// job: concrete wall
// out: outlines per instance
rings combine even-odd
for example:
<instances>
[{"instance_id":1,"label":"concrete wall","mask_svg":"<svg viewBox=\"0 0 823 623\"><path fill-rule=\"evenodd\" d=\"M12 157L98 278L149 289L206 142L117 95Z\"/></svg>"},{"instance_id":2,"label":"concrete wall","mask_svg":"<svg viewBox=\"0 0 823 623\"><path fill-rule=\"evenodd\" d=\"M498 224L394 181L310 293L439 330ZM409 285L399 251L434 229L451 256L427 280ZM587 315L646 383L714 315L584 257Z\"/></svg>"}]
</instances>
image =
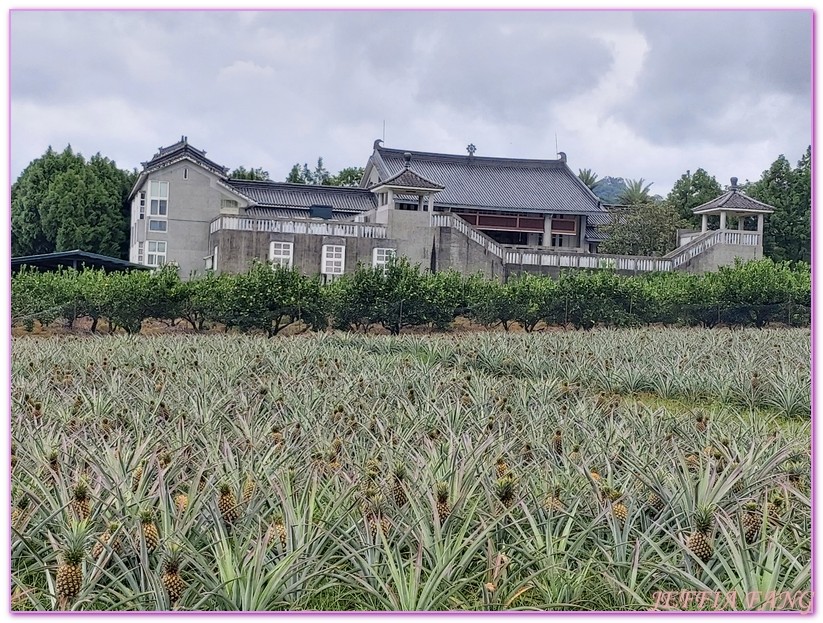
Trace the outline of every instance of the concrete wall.
<instances>
[{"instance_id":1,"label":"concrete wall","mask_svg":"<svg viewBox=\"0 0 823 623\"><path fill-rule=\"evenodd\" d=\"M288 234L223 230L211 235L210 247L218 246L218 260L217 273L236 273L245 272L255 259L265 261L269 259L270 241L289 242L293 244L293 266L303 274L310 275L320 274L323 244L345 245L345 274L354 272L359 262L371 267L373 259L372 251L376 248L398 248L398 242L390 239L362 238L327 236L303 234Z\"/></svg>"},{"instance_id":2,"label":"concrete wall","mask_svg":"<svg viewBox=\"0 0 823 623\"><path fill-rule=\"evenodd\" d=\"M136 221L136 240L154 240L167 242L167 262L178 262L181 277L186 280L193 271L201 275L205 269L204 258L212 254L212 247L209 243L209 223L220 215L222 199L238 200L238 207L245 207L246 203L237 196L218 186L218 176L190 161L184 160L149 174L143 186L139 189L132 210L136 210L140 190L144 190L147 196L146 219ZM167 232L148 231L148 222L150 218L150 184L151 180L169 182ZM144 253L144 262L148 253L147 244ZM188 173L184 179L184 169Z\"/></svg>"},{"instance_id":3,"label":"concrete wall","mask_svg":"<svg viewBox=\"0 0 823 623\"><path fill-rule=\"evenodd\" d=\"M710 248L693 258L684 266L679 267L680 272L699 273L716 272L720 266L733 266L736 257L744 261L762 259L763 254L762 247L722 244L718 244Z\"/></svg>"}]
</instances>

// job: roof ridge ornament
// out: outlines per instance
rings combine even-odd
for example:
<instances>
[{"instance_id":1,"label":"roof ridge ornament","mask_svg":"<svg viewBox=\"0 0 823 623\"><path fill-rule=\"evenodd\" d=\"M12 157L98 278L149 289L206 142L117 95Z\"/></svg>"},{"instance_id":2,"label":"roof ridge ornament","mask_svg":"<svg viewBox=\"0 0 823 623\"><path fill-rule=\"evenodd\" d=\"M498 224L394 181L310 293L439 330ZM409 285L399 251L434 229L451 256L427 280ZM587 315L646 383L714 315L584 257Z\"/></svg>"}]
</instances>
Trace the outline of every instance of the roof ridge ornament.
<instances>
[{"instance_id":1,"label":"roof ridge ornament","mask_svg":"<svg viewBox=\"0 0 823 623\"><path fill-rule=\"evenodd\" d=\"M565 163L566 161L567 163L567 157L566 153L561 151L562 152L558 152L558 154L560 157L560 161Z\"/></svg>"},{"instance_id":2,"label":"roof ridge ornament","mask_svg":"<svg viewBox=\"0 0 823 623\"><path fill-rule=\"evenodd\" d=\"M475 152L476 152L476 146L472 143L470 143L466 148L469 155L469 157L473 157Z\"/></svg>"},{"instance_id":3,"label":"roof ridge ornament","mask_svg":"<svg viewBox=\"0 0 823 623\"><path fill-rule=\"evenodd\" d=\"M373 144L373 149L376 150L379 148L384 141L381 139L376 139Z\"/></svg>"},{"instance_id":4,"label":"roof ridge ornament","mask_svg":"<svg viewBox=\"0 0 823 623\"><path fill-rule=\"evenodd\" d=\"M731 177L731 190L735 192L738 190L738 178L736 177Z\"/></svg>"},{"instance_id":5,"label":"roof ridge ornament","mask_svg":"<svg viewBox=\"0 0 823 623\"><path fill-rule=\"evenodd\" d=\"M409 169L410 167L411 153L409 152L405 152L403 156L404 156L404 164L406 169Z\"/></svg>"}]
</instances>

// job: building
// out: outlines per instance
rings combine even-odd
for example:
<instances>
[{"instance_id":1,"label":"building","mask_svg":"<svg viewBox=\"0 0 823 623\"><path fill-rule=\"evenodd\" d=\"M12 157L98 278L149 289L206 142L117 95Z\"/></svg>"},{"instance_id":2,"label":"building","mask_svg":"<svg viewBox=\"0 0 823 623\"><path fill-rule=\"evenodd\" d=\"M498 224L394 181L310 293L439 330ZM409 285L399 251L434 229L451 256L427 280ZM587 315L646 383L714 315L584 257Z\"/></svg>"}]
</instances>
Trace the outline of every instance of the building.
<instances>
[{"instance_id":1,"label":"building","mask_svg":"<svg viewBox=\"0 0 823 623\"><path fill-rule=\"evenodd\" d=\"M772 209L743 195L734 183L730 192L694 211L705 215L703 232L680 232L681 247L661 258L606 255L596 252L604 236L597 228L608 222L609 212L568 166L565 155L549 160L478 157L470 144L466 156L390 149L375 141L359 187L348 188L230 179L227 168L206 157L206 152L190 145L184 135L177 143L160 149L144 166L129 198L132 203L130 262L152 267L174 262L184 277L210 270L221 272L243 272L254 259L266 260L330 279L355 270L358 264L378 266L398 255L432 270L455 269L465 274L480 274L501 279L523 271L554 274L565 268L612 268L624 273L677 270L710 271L737 258L752 259L762 256L762 215ZM738 215L741 228L747 221L746 216L760 215L756 230L726 230L726 214ZM720 216L720 229L710 231L705 224L708 217Z\"/></svg>"}]
</instances>

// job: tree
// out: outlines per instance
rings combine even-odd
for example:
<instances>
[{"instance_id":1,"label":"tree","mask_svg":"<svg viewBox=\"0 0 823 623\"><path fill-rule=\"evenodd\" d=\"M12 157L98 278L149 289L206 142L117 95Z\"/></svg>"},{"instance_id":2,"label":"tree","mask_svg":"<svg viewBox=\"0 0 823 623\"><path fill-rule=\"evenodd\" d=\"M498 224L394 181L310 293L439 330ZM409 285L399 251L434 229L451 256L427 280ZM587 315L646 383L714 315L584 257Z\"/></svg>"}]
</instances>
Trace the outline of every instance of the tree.
<instances>
[{"instance_id":1,"label":"tree","mask_svg":"<svg viewBox=\"0 0 823 623\"><path fill-rule=\"evenodd\" d=\"M669 204L674 207L681 218L694 228L699 228L701 224L701 217L692 213L693 208L712 200L722 194L722 189L714 176L710 176L704 169L698 168L693 175L687 170L674 185L666 199Z\"/></svg>"},{"instance_id":2,"label":"tree","mask_svg":"<svg viewBox=\"0 0 823 623\"><path fill-rule=\"evenodd\" d=\"M234 179L239 179L255 181L267 181L270 179L268 171L266 171L261 168L254 168L247 170L242 165L231 172L230 177Z\"/></svg>"},{"instance_id":3,"label":"tree","mask_svg":"<svg viewBox=\"0 0 823 623\"><path fill-rule=\"evenodd\" d=\"M777 262L784 261L798 261L811 262L811 147L809 146L794 170L783 154L762 174L761 179L751 184L746 191L749 195L774 207L776 212L766 217L764 227L764 254Z\"/></svg>"},{"instance_id":4,"label":"tree","mask_svg":"<svg viewBox=\"0 0 823 623\"><path fill-rule=\"evenodd\" d=\"M662 256L677 247L676 229L684 227L684 223L675 209L666 202L648 202L640 204L621 207L611 211L611 223L602 228L609 238L600 245L600 250L605 253L648 256Z\"/></svg>"},{"instance_id":5,"label":"tree","mask_svg":"<svg viewBox=\"0 0 823 623\"><path fill-rule=\"evenodd\" d=\"M68 147L59 155L50 147L43 156L29 164L12 186L12 255L28 255L76 249L117 257L128 257L129 208L127 198L137 174L118 169L113 161L96 153L87 163L81 154L76 154Z\"/></svg>"},{"instance_id":6,"label":"tree","mask_svg":"<svg viewBox=\"0 0 823 623\"><path fill-rule=\"evenodd\" d=\"M346 187L357 187L359 185L364 173L364 167L348 167L343 169L336 175L330 178L328 185Z\"/></svg>"},{"instance_id":7,"label":"tree","mask_svg":"<svg viewBox=\"0 0 823 623\"><path fill-rule=\"evenodd\" d=\"M594 191L599 183L598 176L594 172L587 168L587 169L579 169L578 177L582 183L586 185L590 190Z\"/></svg>"},{"instance_id":8,"label":"tree","mask_svg":"<svg viewBox=\"0 0 823 623\"><path fill-rule=\"evenodd\" d=\"M325 168L322 157L319 157L312 176L313 183L317 185L328 185L332 177L328 170Z\"/></svg>"},{"instance_id":9,"label":"tree","mask_svg":"<svg viewBox=\"0 0 823 623\"><path fill-rule=\"evenodd\" d=\"M649 203L651 198L649 193L652 183L644 185L645 180L641 178L638 180L628 180L626 190L621 193L618 199L619 204L631 206Z\"/></svg>"}]
</instances>

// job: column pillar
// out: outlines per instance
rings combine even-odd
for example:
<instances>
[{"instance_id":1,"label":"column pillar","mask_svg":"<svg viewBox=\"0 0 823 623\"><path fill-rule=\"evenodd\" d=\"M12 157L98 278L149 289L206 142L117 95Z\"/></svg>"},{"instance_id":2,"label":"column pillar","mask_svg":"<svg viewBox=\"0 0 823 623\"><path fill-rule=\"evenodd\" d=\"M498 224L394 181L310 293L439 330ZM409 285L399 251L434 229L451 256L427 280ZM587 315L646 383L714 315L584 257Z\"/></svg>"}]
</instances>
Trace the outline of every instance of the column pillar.
<instances>
[{"instance_id":1,"label":"column pillar","mask_svg":"<svg viewBox=\"0 0 823 623\"><path fill-rule=\"evenodd\" d=\"M551 214L544 214L544 223L543 246L551 246L551 225L552 223Z\"/></svg>"},{"instance_id":2,"label":"column pillar","mask_svg":"<svg viewBox=\"0 0 823 623\"><path fill-rule=\"evenodd\" d=\"M431 213L433 213L433 195L429 195L428 194L426 203L427 205L427 211Z\"/></svg>"},{"instance_id":3,"label":"column pillar","mask_svg":"<svg viewBox=\"0 0 823 623\"><path fill-rule=\"evenodd\" d=\"M387 200L387 205L390 205L392 209L393 207L394 197L394 193L392 189L388 189Z\"/></svg>"},{"instance_id":4,"label":"column pillar","mask_svg":"<svg viewBox=\"0 0 823 623\"><path fill-rule=\"evenodd\" d=\"M757 232L762 235L764 230L764 216L762 213L758 215L757 228Z\"/></svg>"},{"instance_id":5,"label":"column pillar","mask_svg":"<svg viewBox=\"0 0 823 623\"><path fill-rule=\"evenodd\" d=\"M722 230L726 229L726 212L721 210L720 215L720 224L719 229Z\"/></svg>"},{"instance_id":6,"label":"column pillar","mask_svg":"<svg viewBox=\"0 0 823 623\"><path fill-rule=\"evenodd\" d=\"M742 214L738 215L738 231L744 231L745 215L746 214Z\"/></svg>"},{"instance_id":7,"label":"column pillar","mask_svg":"<svg viewBox=\"0 0 823 623\"><path fill-rule=\"evenodd\" d=\"M703 213L702 218L702 225L701 232L704 233L708 231L708 215Z\"/></svg>"},{"instance_id":8,"label":"column pillar","mask_svg":"<svg viewBox=\"0 0 823 623\"><path fill-rule=\"evenodd\" d=\"M424 211L423 204L424 200L424 196L423 195L419 195L418 200L418 205L417 210L420 211Z\"/></svg>"}]
</instances>

